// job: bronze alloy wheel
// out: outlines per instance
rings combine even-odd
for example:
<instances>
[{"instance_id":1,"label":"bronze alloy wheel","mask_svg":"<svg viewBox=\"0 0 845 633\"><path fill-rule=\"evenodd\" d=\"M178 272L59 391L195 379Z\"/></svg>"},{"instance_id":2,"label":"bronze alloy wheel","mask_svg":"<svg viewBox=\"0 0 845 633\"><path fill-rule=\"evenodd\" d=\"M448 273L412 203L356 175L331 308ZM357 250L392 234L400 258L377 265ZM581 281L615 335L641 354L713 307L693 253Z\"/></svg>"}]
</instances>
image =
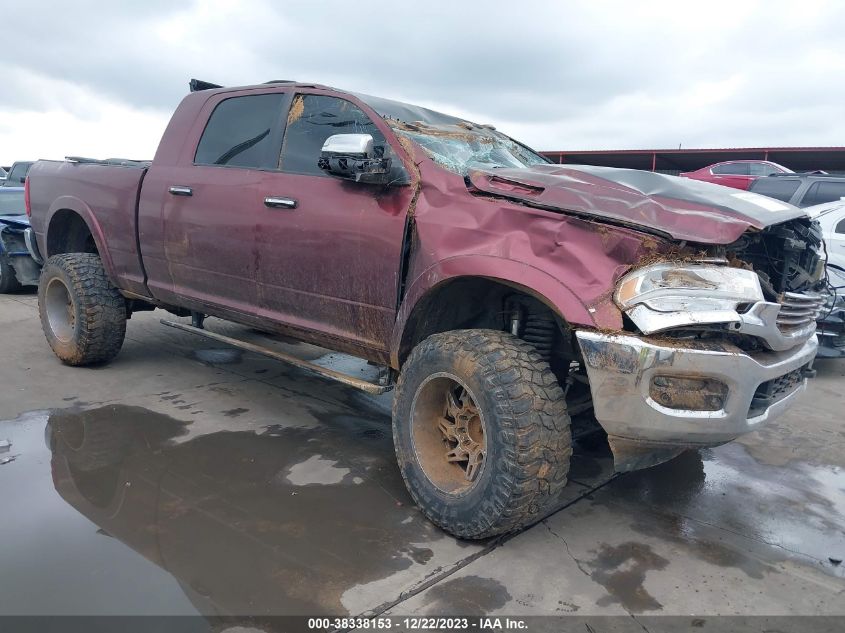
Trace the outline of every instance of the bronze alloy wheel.
<instances>
[{"instance_id":1,"label":"bronze alloy wheel","mask_svg":"<svg viewBox=\"0 0 845 633\"><path fill-rule=\"evenodd\" d=\"M484 419L469 388L457 376L442 372L430 375L418 388L412 404L412 442L421 468L428 479L439 490L448 494L458 496L466 493L473 488L483 470L487 446Z\"/></svg>"},{"instance_id":2,"label":"bronze alloy wheel","mask_svg":"<svg viewBox=\"0 0 845 633\"><path fill-rule=\"evenodd\" d=\"M402 364L393 404L393 435L398 465L409 492L421 511L433 522L459 538L486 538L528 526L562 506L571 452L571 434L563 391L549 366L529 343L500 330L468 329L433 334L417 344Z\"/></svg>"}]
</instances>

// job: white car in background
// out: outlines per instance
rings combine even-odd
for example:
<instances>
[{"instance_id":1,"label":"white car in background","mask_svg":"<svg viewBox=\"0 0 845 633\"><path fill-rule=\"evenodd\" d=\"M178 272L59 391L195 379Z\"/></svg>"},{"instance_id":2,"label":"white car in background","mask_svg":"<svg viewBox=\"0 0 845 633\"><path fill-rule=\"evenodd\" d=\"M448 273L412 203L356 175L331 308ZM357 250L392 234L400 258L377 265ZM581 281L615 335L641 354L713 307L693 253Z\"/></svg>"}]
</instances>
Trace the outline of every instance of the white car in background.
<instances>
[{"instance_id":1,"label":"white car in background","mask_svg":"<svg viewBox=\"0 0 845 633\"><path fill-rule=\"evenodd\" d=\"M817 331L819 343L817 358L845 358L845 199L833 201L805 208L810 217L818 221L822 229L827 259L827 273L830 286L828 299L817 320Z\"/></svg>"},{"instance_id":2,"label":"white car in background","mask_svg":"<svg viewBox=\"0 0 845 633\"><path fill-rule=\"evenodd\" d=\"M821 227L826 246L827 261L845 269L845 199L840 199L835 201L804 208L811 218L818 221Z\"/></svg>"}]
</instances>

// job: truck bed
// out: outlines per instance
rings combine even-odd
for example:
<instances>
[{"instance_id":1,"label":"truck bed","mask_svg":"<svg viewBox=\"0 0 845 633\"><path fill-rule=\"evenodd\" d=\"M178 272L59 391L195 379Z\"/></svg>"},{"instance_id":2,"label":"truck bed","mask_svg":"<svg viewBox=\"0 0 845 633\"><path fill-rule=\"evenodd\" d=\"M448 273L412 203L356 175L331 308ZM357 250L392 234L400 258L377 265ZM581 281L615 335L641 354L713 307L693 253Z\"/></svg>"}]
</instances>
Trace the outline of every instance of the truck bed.
<instances>
[{"instance_id":1,"label":"truck bed","mask_svg":"<svg viewBox=\"0 0 845 633\"><path fill-rule=\"evenodd\" d=\"M47 258L52 254L51 247L45 240L47 228L51 222L64 222L65 210L74 211L87 221L93 234L94 244L79 244L79 250L88 251L96 248L114 282L119 288L146 295L145 278L137 241L137 213L140 188L150 163L125 159L110 159L102 160L73 157L63 161L38 161L29 173L30 185L31 223L37 239L40 252ZM65 230L71 238L75 227L70 223Z\"/></svg>"}]
</instances>

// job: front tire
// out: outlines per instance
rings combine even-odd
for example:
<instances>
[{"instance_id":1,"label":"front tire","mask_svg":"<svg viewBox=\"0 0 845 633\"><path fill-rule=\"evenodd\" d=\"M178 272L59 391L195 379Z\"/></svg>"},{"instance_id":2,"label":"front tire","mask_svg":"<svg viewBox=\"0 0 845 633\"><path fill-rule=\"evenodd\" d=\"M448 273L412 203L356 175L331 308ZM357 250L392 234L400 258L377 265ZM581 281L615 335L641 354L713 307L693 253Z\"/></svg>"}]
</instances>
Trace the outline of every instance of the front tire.
<instances>
[{"instance_id":1,"label":"front tire","mask_svg":"<svg viewBox=\"0 0 845 633\"><path fill-rule=\"evenodd\" d=\"M86 253L69 253L50 257L43 267L39 282L38 296L39 312L43 331L52 350L64 363L76 366L107 362L114 358L120 350L125 336L126 324L126 308L124 298L110 282L98 255Z\"/></svg>"},{"instance_id":2,"label":"front tire","mask_svg":"<svg viewBox=\"0 0 845 633\"><path fill-rule=\"evenodd\" d=\"M399 467L411 496L428 519L459 538L480 539L520 529L541 519L562 506L561 493L566 484L571 453L570 427L563 392L550 368L530 344L507 333L491 330L461 330L432 335L417 346L402 367L393 408L393 435Z\"/></svg>"}]
</instances>

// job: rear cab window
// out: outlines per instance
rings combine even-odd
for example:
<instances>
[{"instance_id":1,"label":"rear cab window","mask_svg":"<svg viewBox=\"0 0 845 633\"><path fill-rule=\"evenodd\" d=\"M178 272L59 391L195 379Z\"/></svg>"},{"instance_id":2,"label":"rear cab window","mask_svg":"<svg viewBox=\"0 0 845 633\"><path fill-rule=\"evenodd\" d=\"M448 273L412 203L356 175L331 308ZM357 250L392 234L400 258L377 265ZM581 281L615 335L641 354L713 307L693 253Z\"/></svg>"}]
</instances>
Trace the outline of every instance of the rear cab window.
<instances>
[{"instance_id":1,"label":"rear cab window","mask_svg":"<svg viewBox=\"0 0 845 633\"><path fill-rule=\"evenodd\" d=\"M33 163L28 162L24 163L18 163L13 165L11 170L8 175L7 181L10 185L17 186L22 186L25 178L32 164Z\"/></svg>"},{"instance_id":2,"label":"rear cab window","mask_svg":"<svg viewBox=\"0 0 845 633\"><path fill-rule=\"evenodd\" d=\"M273 137L279 126L285 93L272 93L232 97L222 101L216 106L209 119L198 144L194 159L195 165L209 165L261 169L275 169L277 160L275 154L276 141Z\"/></svg>"}]
</instances>

